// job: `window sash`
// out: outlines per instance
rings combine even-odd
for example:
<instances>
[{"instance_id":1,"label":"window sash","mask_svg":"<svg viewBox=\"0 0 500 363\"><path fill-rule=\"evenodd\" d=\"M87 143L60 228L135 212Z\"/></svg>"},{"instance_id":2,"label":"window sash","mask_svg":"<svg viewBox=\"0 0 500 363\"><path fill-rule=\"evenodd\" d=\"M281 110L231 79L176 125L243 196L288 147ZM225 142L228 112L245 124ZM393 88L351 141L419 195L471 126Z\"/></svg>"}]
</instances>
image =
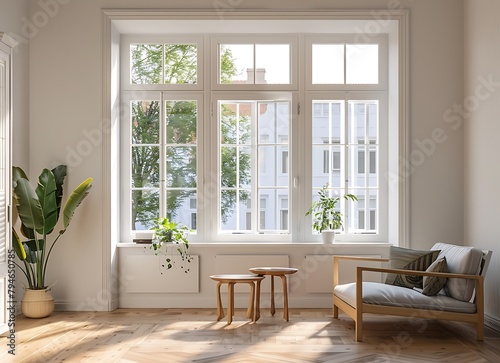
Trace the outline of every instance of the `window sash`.
<instances>
[{"instance_id":1,"label":"window sash","mask_svg":"<svg viewBox=\"0 0 500 363\"><path fill-rule=\"evenodd\" d=\"M205 86L204 83L205 78L204 73L204 62L205 58L204 51L204 36L176 36L170 35L158 36L146 35L142 36L128 35L124 35L121 39L120 49L121 65L121 87L122 91L140 91L165 90L194 91L203 90ZM133 84L131 80L131 57L130 50L132 44L192 44L196 45L197 51L197 69L196 67L197 81L195 84L167 84L163 83L157 84Z\"/></svg>"},{"instance_id":2,"label":"window sash","mask_svg":"<svg viewBox=\"0 0 500 363\"><path fill-rule=\"evenodd\" d=\"M340 207L344 216L344 227L347 232L342 238L347 241L385 241L388 237L388 224L385 217L388 212L388 181L382 176L389 171L388 154L388 107L386 94L382 92L307 92L306 97L305 117L306 117L304 136L306 149L310 152L304 156L309 158L309 167L305 172L309 179L308 183L312 190L318 190L325 184L321 182L313 183L312 179L313 175L324 175L324 162L317 164L322 170L313 170L312 122L315 115L315 107L313 101L335 102L341 104L345 112L341 112L340 143L337 145L336 135L331 135L331 144L325 145L318 143L316 147L324 147L323 156L328 152L330 168L333 148L340 147L340 173L338 177L340 184L332 186L342 194L352 193L361 195L363 199L370 194L369 190L374 190L377 194L376 218L372 218L372 215L367 216L372 224L364 224L364 228L373 227L373 220L377 221L376 230L368 229L362 231L345 217L346 214L353 215L352 211L343 209L353 204L345 202L341 199ZM368 182L363 186L352 186L342 182L352 178L350 167L354 165L356 173L358 169L358 151L354 154L349 155L349 142L354 149L358 147L357 141L350 140L347 128L348 117L347 110L350 102L362 102L365 101L378 101L379 115L379 128L377 136L378 145L370 144L369 131L365 129L365 143L361 146L371 153L378 147L378 165L376 166L378 174L378 184L374 189ZM319 239L319 237L308 228L306 223L305 239ZM310 193L305 196L305 205L311 205L314 196ZM362 175L371 170L371 166L366 165L366 157ZM370 177L366 176L365 180Z\"/></svg>"},{"instance_id":3,"label":"window sash","mask_svg":"<svg viewBox=\"0 0 500 363\"><path fill-rule=\"evenodd\" d=\"M279 105L284 103L288 104L288 109L291 113L294 95L290 93L279 93L272 92L264 94L260 93L218 94L213 95L211 106L217 116L212 118L211 130L217 130L218 143L211 146L213 154L218 155L216 162L217 168L214 170L220 170L222 163L220 149L228 144L221 143L220 120L221 104L241 104L254 107L251 142L248 146L253 150L251 158L251 177L252 183L247 190L250 195L250 211L260 211L250 215L242 209L236 217L240 222L240 226L255 226L250 230L244 230L222 229L220 194L209 215L216 216L218 229L214 234L214 239L226 240L234 237L235 232L239 238L257 240L290 240L292 235L291 231L282 231L280 227L279 202L278 196L271 198L266 192L282 193L286 190L286 198L291 198L291 188L290 173L285 174L281 173L282 161L281 148L287 147L290 153L289 136L292 132L292 115L288 115L289 119L288 130L282 137L275 132L268 137L264 134L259 134L257 124L260 122L256 114L264 107L269 108L274 104ZM259 153L264 152L270 148L274 148L273 159L265 158L259 159ZM261 184L261 178L267 179L272 178L280 178L285 184L281 182L273 184ZM240 190L237 188L226 188L222 187L220 193L225 190ZM217 184L222 186L220 178L222 174L218 173L219 180ZM249 206L248 202L238 205L245 207ZM275 109L271 114L277 117ZM260 160L264 161L265 171ZM270 174L269 170L274 170L274 174ZM272 225L268 222L272 221Z\"/></svg>"},{"instance_id":4,"label":"window sash","mask_svg":"<svg viewBox=\"0 0 500 363\"><path fill-rule=\"evenodd\" d=\"M196 241L267 241L319 241L318 236L308 232L308 223L303 213L311 203L308 190L312 190L311 182L307 181L308 168L310 160L306 134L311 132L306 130L310 124L307 114L307 102L303 100L309 98L312 93L322 94L320 87L315 88L306 83L304 96L299 99L298 94L294 92L299 87L295 82L298 78L297 66L300 62L292 62L291 73L292 85L244 85L215 85L213 79L202 75L215 73L203 68L197 72L201 78L200 82L195 85L160 85L159 89L170 89L169 87L187 86L178 90L182 92L172 93L184 98L190 98L189 94L194 93L185 90L203 87L204 91L197 94L202 100L199 104L200 109L199 142L202 156L198 166L198 198L200 198L199 207L203 209L202 213L195 216L198 229L198 236L191 236L189 240ZM214 176L203 172L203 170L215 170L216 162L213 157L217 154L214 143L214 128L216 124L215 117L212 116L215 109L212 102L202 103L203 99L207 99L211 96L213 100L221 97L223 88L231 89L231 94L222 98L230 99L245 98L241 94L252 91L256 87L261 88L253 99L264 99L265 92L275 92L279 94L279 90L285 88L290 91L289 96L292 100L293 120L290 129L289 161L290 201L290 221L300 220L300 223L290 223L290 234L285 236L237 236L233 235L226 239L226 236L220 235L214 226L219 225L212 219L218 215L218 210L213 207L215 201L207 191L214 187L213 180ZM374 94L383 99L383 107L387 108L386 94L388 89L383 87L387 77L378 85L365 85L366 90L358 92L363 85L348 85L350 99L374 99L367 90L379 88ZM307 41L303 44L300 37L278 37L277 44L282 42L283 38L293 38L291 50L291 59L298 59L297 54L305 54L306 64L308 60L310 51L307 47ZM387 232L379 228L379 234L374 240L373 235L366 239L361 236L350 236L349 241L362 241L387 240ZM347 85L341 85L332 90L330 89L325 99L331 99L331 94L338 94L342 95L339 99L345 96L345 92L337 92L336 88L340 91ZM217 42L209 42L210 37L205 35L203 45L210 44L210 59L214 59L213 50ZM129 97L134 87L125 86L121 90ZM376 165L381 174L387 167L383 165ZM211 88L203 85L208 78L212 82ZM301 115L297 115L299 100L302 106ZM377 220L386 220L387 211ZM142 98L150 91L141 91ZM122 235L126 236L130 231L123 231ZM255 43L256 36L249 36ZM131 85L143 89L142 85ZM378 198L383 199L384 191ZM198 65L205 64L205 62L199 62ZM137 36L141 39L150 38ZM185 36L178 39L186 40ZM239 38L237 37L221 37L225 38ZM197 48L203 52L203 47ZM298 197L297 193L305 196ZM300 45L302 51L298 52ZM308 77L308 72L303 76ZM318 89L314 92L311 88ZM331 159L333 154L328 155ZM203 128L208 131L204 133ZM381 151L383 157L383 153L388 151ZM127 216L121 219L126 220ZM122 227L126 224L122 222ZM383 112L387 113L386 108ZM267 94L272 99L276 94L271 97ZM330 160L330 164L334 161Z\"/></svg>"},{"instance_id":5,"label":"window sash","mask_svg":"<svg viewBox=\"0 0 500 363\"><path fill-rule=\"evenodd\" d=\"M225 91L229 90L248 91L294 91L298 89L298 62L297 62L299 51L298 53L299 42L297 36L281 35L277 34L257 35L236 35L235 36L223 35L211 36L211 64L219 65L219 50L221 44L243 44L254 45L258 44L263 45L284 44L288 44L290 57L289 65L290 77L290 84L284 84L221 84L219 81L219 75L220 71L217 65L217 70L214 69L211 73L211 86L212 90L216 90Z\"/></svg>"},{"instance_id":6,"label":"window sash","mask_svg":"<svg viewBox=\"0 0 500 363\"><path fill-rule=\"evenodd\" d=\"M313 45L318 44L318 45L333 44L343 45L345 50L346 45L355 43L357 36L352 34L309 34L305 36L305 50L306 54L305 61L305 87L307 91L332 91L330 90L341 91L351 90L358 91L386 91L388 88L388 38L386 34L372 34L364 40L360 46L367 45L378 44L379 48L378 67L378 82L374 84L369 83L365 84L346 83L347 79L346 60L348 54L344 53L344 74L342 83L322 84L313 83L313 57L312 53Z\"/></svg>"}]
</instances>

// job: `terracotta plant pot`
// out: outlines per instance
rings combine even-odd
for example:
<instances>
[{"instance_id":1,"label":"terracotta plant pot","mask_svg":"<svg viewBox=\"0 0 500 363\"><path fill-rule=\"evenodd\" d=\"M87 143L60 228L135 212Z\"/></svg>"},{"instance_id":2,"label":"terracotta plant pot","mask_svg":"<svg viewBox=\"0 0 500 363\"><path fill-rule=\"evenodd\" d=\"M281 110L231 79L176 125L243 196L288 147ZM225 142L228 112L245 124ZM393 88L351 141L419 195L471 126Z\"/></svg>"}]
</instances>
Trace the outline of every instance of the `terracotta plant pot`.
<instances>
[{"instance_id":1,"label":"terracotta plant pot","mask_svg":"<svg viewBox=\"0 0 500 363\"><path fill-rule=\"evenodd\" d=\"M41 318L46 317L51 315L54 310L54 300L50 291L51 290L38 290L26 289L24 296L21 302L21 308L23 315L29 318Z\"/></svg>"}]
</instances>

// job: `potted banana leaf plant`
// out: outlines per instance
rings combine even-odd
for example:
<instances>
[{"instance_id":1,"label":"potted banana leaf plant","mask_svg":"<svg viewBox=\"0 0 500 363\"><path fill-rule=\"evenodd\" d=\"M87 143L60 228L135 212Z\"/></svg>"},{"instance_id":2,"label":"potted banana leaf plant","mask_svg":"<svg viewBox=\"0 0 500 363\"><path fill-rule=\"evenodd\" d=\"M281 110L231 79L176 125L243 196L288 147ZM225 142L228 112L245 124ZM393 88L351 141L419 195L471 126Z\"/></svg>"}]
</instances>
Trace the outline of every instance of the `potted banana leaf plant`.
<instances>
[{"instance_id":1,"label":"potted banana leaf plant","mask_svg":"<svg viewBox=\"0 0 500 363\"><path fill-rule=\"evenodd\" d=\"M46 283L45 278L49 260L54 247L69 226L76 209L87 195L92 185L92 178L85 179L70 195L62 208L64 178L67 174L67 165L60 165L51 170L44 168L39 177L37 185L33 187L24 171L18 167L13 167L12 178L13 198L20 224L17 232L14 223L12 230L12 241L14 250L21 263L15 262L24 274L28 284L21 305L21 310L26 317L39 318L48 316L54 311L54 301L50 292L50 286ZM51 234L55 231L61 213L63 217L62 228L51 238Z\"/></svg>"}]
</instances>

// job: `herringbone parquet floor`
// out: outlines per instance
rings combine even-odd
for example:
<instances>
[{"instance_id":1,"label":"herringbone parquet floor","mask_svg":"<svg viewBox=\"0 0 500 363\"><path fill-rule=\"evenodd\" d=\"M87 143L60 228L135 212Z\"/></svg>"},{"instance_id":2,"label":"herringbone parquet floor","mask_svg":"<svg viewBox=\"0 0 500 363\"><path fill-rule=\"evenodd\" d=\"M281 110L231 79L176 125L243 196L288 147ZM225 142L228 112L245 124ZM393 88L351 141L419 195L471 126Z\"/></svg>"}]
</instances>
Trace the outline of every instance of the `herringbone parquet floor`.
<instances>
[{"instance_id":1,"label":"herringbone parquet floor","mask_svg":"<svg viewBox=\"0 0 500 363\"><path fill-rule=\"evenodd\" d=\"M263 308L261 319L255 324L245 319L245 309L237 309L235 319L231 325L226 325L226 321L216 322L215 309L119 309L112 312L56 312L50 317L38 320L26 319L21 316L16 319L16 357L8 354L7 338L0 338L0 362L108 362L227 363L256 363L391 362L418 363L441 362L465 363L500 362L500 333L486 328L484 342L475 341L474 330L466 324L437 322L396 317L376 316L365 316L364 342L356 343L353 339L354 324L351 319L341 315L340 320L333 320L331 309L291 309L290 322L282 320L282 310L278 310L274 318Z\"/></svg>"}]
</instances>

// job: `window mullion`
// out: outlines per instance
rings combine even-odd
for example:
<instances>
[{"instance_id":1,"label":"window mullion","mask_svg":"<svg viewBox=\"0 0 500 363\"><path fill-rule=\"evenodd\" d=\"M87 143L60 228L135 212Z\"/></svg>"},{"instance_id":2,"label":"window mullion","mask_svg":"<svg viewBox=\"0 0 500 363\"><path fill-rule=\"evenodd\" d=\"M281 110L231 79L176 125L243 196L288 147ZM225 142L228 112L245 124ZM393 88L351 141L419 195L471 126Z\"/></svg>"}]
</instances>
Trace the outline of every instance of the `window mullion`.
<instances>
[{"instance_id":1,"label":"window mullion","mask_svg":"<svg viewBox=\"0 0 500 363\"><path fill-rule=\"evenodd\" d=\"M239 201L240 195L240 182L239 184L240 178L240 136L239 132L240 128L240 115L241 117L240 109L241 105L239 103L236 108L236 143L235 147L236 161L236 171L235 182L236 204L235 208L236 212L236 228L238 231L241 230L240 225L241 221L240 220L240 205Z\"/></svg>"},{"instance_id":2,"label":"window mullion","mask_svg":"<svg viewBox=\"0 0 500 363\"><path fill-rule=\"evenodd\" d=\"M259 129L258 124L258 120L256 120L257 114L258 102L253 102L251 109L251 166L251 184L250 188L251 206L252 215L251 220L251 231L259 233L260 227L260 209L259 182L260 176L259 153L260 152L258 135Z\"/></svg>"},{"instance_id":3,"label":"window mullion","mask_svg":"<svg viewBox=\"0 0 500 363\"><path fill-rule=\"evenodd\" d=\"M166 108L164 96L164 92L160 92L160 110L159 114L160 119L159 126L159 141L160 145L159 156L160 188L159 197L160 195L160 200L159 204L160 208L160 217L166 217L167 203L166 180L166 154L166 115Z\"/></svg>"},{"instance_id":4,"label":"window mullion","mask_svg":"<svg viewBox=\"0 0 500 363\"><path fill-rule=\"evenodd\" d=\"M341 188L343 191L344 195L350 193L349 184L350 172L350 168L349 143L349 116L350 112L349 105L348 93L346 93L344 103L344 112L343 116L344 134L344 170L343 181L341 181ZM348 203L345 203L343 199L340 199L341 211L344 216L348 215L347 214ZM349 235L349 224L344 222L344 232ZM342 210L342 206L344 206L344 210Z\"/></svg>"}]
</instances>

